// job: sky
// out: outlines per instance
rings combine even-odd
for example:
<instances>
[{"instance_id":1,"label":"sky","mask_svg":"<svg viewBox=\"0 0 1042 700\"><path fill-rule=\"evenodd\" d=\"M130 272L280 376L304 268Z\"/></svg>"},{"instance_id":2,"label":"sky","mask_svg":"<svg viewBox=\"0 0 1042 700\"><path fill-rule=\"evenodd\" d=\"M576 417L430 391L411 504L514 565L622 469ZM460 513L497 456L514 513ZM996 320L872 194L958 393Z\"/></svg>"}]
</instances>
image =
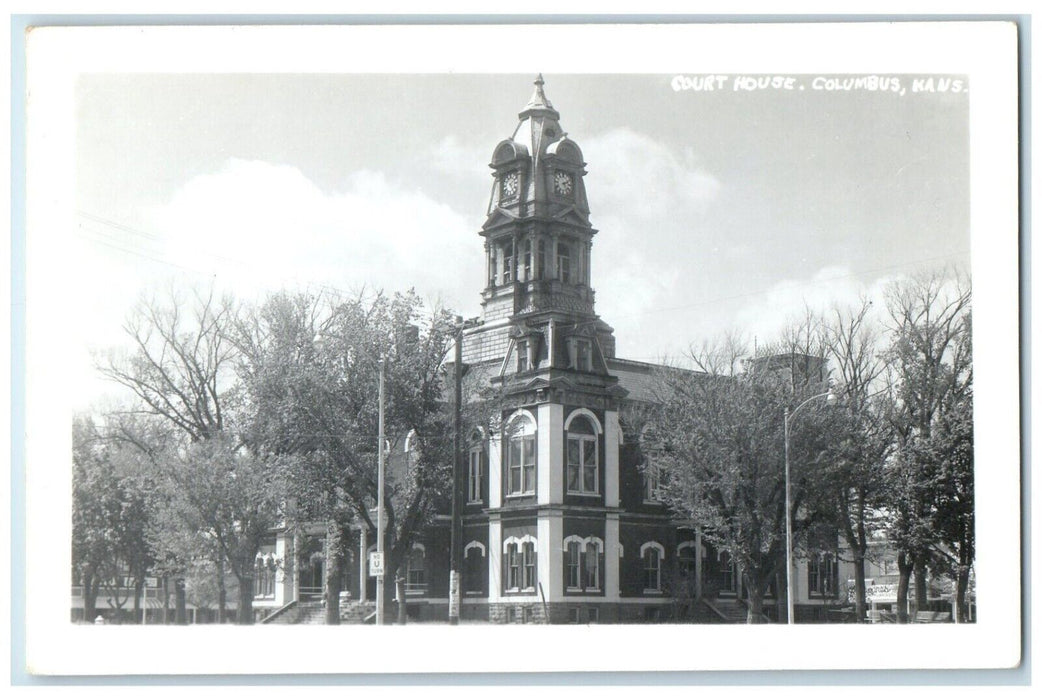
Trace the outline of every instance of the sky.
<instances>
[{"instance_id":1,"label":"sky","mask_svg":"<svg viewBox=\"0 0 1042 700\"><path fill-rule=\"evenodd\" d=\"M76 253L82 260L80 292L70 302L83 376L80 407L105 391L91 373L91 353L127 343L120 326L141 294L212 286L253 301L276 289L399 290L414 288L424 298L468 317L478 315L484 270L481 228L493 182L488 162L496 143L510 136L532 91L533 75L199 74L84 74L76 85ZM925 268L970 265L968 84L959 92L912 92L912 76L897 76L904 91L845 89L830 76L792 76L793 89L734 90L734 75L712 90L680 89L675 75L545 75L545 91L587 162L586 184L595 236L591 261L597 313L616 330L618 356L651 362L680 356L688 346L736 329L764 343L804 309L880 296L889 281Z\"/></svg>"}]
</instances>

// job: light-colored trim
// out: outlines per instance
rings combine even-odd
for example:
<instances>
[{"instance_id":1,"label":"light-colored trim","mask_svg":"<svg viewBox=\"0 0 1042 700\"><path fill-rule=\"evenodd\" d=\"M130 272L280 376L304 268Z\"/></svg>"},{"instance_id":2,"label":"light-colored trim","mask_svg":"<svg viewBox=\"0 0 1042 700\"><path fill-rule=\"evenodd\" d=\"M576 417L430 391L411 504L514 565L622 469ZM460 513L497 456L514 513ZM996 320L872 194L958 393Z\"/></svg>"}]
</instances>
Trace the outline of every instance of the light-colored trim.
<instances>
[{"instance_id":1,"label":"light-colored trim","mask_svg":"<svg viewBox=\"0 0 1042 700\"><path fill-rule=\"evenodd\" d=\"M499 602L502 598L501 593L502 583L501 579L502 571L502 558L500 552L500 548L497 544L502 536L502 522L492 519L489 523L488 578L488 602Z\"/></svg>"},{"instance_id":2,"label":"light-colored trim","mask_svg":"<svg viewBox=\"0 0 1042 700\"><path fill-rule=\"evenodd\" d=\"M619 445L621 445L622 433L619 426L617 411L605 411L605 432L604 441L605 447L603 460L604 480L604 493L605 507L616 507L620 506L619 461Z\"/></svg>"},{"instance_id":3,"label":"light-colored trim","mask_svg":"<svg viewBox=\"0 0 1042 700\"><path fill-rule=\"evenodd\" d=\"M563 433L561 429L561 423L563 415L563 406L556 404L542 404L537 408L540 429L537 435L537 474L536 479L537 501L540 505L557 504L563 501L564 484L563 471Z\"/></svg>"},{"instance_id":4,"label":"light-colored trim","mask_svg":"<svg viewBox=\"0 0 1042 700\"><path fill-rule=\"evenodd\" d=\"M502 547L502 552L506 553L508 545L512 544L516 544L520 547L526 543L532 543L535 548L535 551L538 552L538 539L530 534L526 534L519 538L515 536L511 536L503 540Z\"/></svg>"},{"instance_id":5,"label":"light-colored trim","mask_svg":"<svg viewBox=\"0 0 1042 700\"><path fill-rule=\"evenodd\" d=\"M647 549L652 548L658 550L661 557L665 558L665 550L663 546L656 541L651 541L643 543L640 549L639 554L642 559Z\"/></svg>"},{"instance_id":6,"label":"light-colored trim","mask_svg":"<svg viewBox=\"0 0 1042 700\"><path fill-rule=\"evenodd\" d=\"M601 422L593 412L587 408L577 408L571 412L564 422L564 431L569 431L570 424L574 419L580 415L587 417L591 422L597 435L602 435L604 432Z\"/></svg>"},{"instance_id":7,"label":"light-colored trim","mask_svg":"<svg viewBox=\"0 0 1042 700\"><path fill-rule=\"evenodd\" d=\"M684 549L689 549L687 548L695 549L696 557L699 553L699 548L697 540L689 540L679 543L677 547L677 555L679 556L680 552Z\"/></svg>"},{"instance_id":8,"label":"light-colored trim","mask_svg":"<svg viewBox=\"0 0 1042 700\"><path fill-rule=\"evenodd\" d=\"M464 548L464 558L471 549L479 549L482 557L486 557L486 548L484 544L478 541L470 541Z\"/></svg>"}]
</instances>

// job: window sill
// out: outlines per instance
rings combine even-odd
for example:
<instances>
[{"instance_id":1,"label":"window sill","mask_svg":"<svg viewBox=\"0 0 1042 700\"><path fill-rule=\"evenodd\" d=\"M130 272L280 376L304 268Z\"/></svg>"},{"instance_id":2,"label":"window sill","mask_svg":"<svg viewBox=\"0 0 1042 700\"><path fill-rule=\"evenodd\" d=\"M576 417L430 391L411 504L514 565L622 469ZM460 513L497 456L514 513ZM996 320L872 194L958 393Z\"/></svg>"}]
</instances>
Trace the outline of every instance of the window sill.
<instances>
[{"instance_id":1,"label":"window sill","mask_svg":"<svg viewBox=\"0 0 1042 700\"><path fill-rule=\"evenodd\" d=\"M533 497L537 494L533 489L532 491L521 492L517 493L510 493L505 496L505 498L510 499L528 498Z\"/></svg>"},{"instance_id":2,"label":"window sill","mask_svg":"<svg viewBox=\"0 0 1042 700\"><path fill-rule=\"evenodd\" d=\"M572 491L570 490L565 493L569 496L592 497L599 497L602 495L598 492Z\"/></svg>"},{"instance_id":3,"label":"window sill","mask_svg":"<svg viewBox=\"0 0 1042 700\"><path fill-rule=\"evenodd\" d=\"M644 589L643 592L644 595L654 595L659 596L663 594L663 591L659 589Z\"/></svg>"},{"instance_id":4,"label":"window sill","mask_svg":"<svg viewBox=\"0 0 1042 700\"><path fill-rule=\"evenodd\" d=\"M477 505L483 505L485 501L481 500L470 500L472 501L467 501L466 505L470 506Z\"/></svg>"}]
</instances>

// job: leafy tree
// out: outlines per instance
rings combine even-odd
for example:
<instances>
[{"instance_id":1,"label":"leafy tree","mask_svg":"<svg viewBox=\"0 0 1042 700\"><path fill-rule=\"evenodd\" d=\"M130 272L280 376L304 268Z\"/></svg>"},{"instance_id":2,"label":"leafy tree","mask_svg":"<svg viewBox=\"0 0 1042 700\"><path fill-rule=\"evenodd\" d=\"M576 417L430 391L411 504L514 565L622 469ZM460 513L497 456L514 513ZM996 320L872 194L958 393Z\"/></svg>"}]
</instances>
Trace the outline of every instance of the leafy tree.
<instances>
[{"instance_id":1,"label":"leafy tree","mask_svg":"<svg viewBox=\"0 0 1042 700\"><path fill-rule=\"evenodd\" d=\"M662 448L657 462L662 476L662 497L679 517L696 523L706 539L721 550L726 550L741 567L748 592L748 622L762 622L762 599L769 584L785 566L784 409L813 394L820 384L797 380L771 363L770 358L741 365L745 347L733 339L691 353L699 372L675 369L665 369L657 386L656 404L645 407L648 428L642 432ZM823 413L810 404L793 424L790 438L794 513L798 513L817 483L826 432L815 427ZM793 524L798 537L812 524L813 516L808 515Z\"/></svg>"},{"instance_id":2,"label":"leafy tree","mask_svg":"<svg viewBox=\"0 0 1042 700\"><path fill-rule=\"evenodd\" d=\"M430 519L449 482L450 432L443 399L442 367L451 331L445 314L427 312L415 293L352 298L275 295L240 325L238 339L244 356L245 402L255 408L247 439L275 453L298 455L287 477L298 519L327 521L327 623L337 624L340 569L349 528L355 520L376 532L374 507L377 501L378 385L381 357L385 367L385 446L398 455L410 433L411 455L388 466L385 487L386 600L390 600L394 581L417 534Z\"/></svg>"},{"instance_id":3,"label":"leafy tree","mask_svg":"<svg viewBox=\"0 0 1042 700\"><path fill-rule=\"evenodd\" d=\"M133 594L135 618L139 619L144 580L152 561L152 551L145 535L149 517L145 492L135 480L133 466L128 464L136 457L128 450L104 441L92 418L78 417L73 422L73 564L76 577L83 587L85 618L89 620L95 617L97 596L102 589L106 590L113 606L119 611ZM133 593L126 589L124 578L128 575L134 582Z\"/></svg>"},{"instance_id":4,"label":"leafy tree","mask_svg":"<svg viewBox=\"0 0 1042 700\"><path fill-rule=\"evenodd\" d=\"M836 382L833 391L841 400L835 428L837 441L828 461L826 488L820 495L831 507L835 520L847 543L854 566L856 621L863 622L866 618L865 570L870 545L880 528L878 513L885 504L886 482L883 468L893 448L890 402L878 393L883 366L879 351L882 340L881 330L871 321L872 303L863 299L858 306L848 309L836 307L823 319L822 325L828 358L834 370Z\"/></svg>"},{"instance_id":5,"label":"leafy tree","mask_svg":"<svg viewBox=\"0 0 1042 700\"><path fill-rule=\"evenodd\" d=\"M952 502L952 498L941 494L953 484L944 484L946 449L935 449L937 427L950 422L949 415L952 411L967 410L972 389L972 364L970 340L970 291L968 283L956 274L954 279L941 271L894 283L887 291L887 308L891 321L892 342L886 356L896 399L895 424L899 442L897 455L888 467L890 536L898 551L899 584L898 589L899 620L905 621L909 582L915 572L917 606L925 607L927 600L925 576L927 567L938 551L937 509L939 497ZM972 504L972 482L972 478L958 481L959 488L970 488L955 501Z\"/></svg>"},{"instance_id":6,"label":"leafy tree","mask_svg":"<svg viewBox=\"0 0 1042 700\"><path fill-rule=\"evenodd\" d=\"M255 559L264 538L281 520L284 497L283 470L285 460L254 453L237 444L228 435L216 435L207 440L191 444L181 453L164 455L159 463L160 489L166 499L165 522L172 526L163 532L188 534L182 541L204 553L215 544L219 560L227 563L239 586L238 623L251 625ZM182 566L187 569L189 564L182 560Z\"/></svg>"},{"instance_id":7,"label":"leafy tree","mask_svg":"<svg viewBox=\"0 0 1042 700\"><path fill-rule=\"evenodd\" d=\"M242 403L236 372L239 352L231 337L239 312L237 305L229 298L217 299L212 291L206 294L172 295L166 302L152 299L141 302L125 326L134 348L126 354L113 353L99 366L103 374L129 389L139 402L127 415L148 416L163 422L171 431L172 437L163 441L131 424L119 436L147 456L156 495L156 519L149 536L157 551L155 570L163 575L167 596L173 579L178 622L186 622L185 571L197 567L200 556L211 556L223 612L225 564L237 579L240 589L239 623L252 622L252 568L262 534L277 524L278 506L285 497L272 457L241 437L240 426L247 424L251 407Z\"/></svg>"}]
</instances>

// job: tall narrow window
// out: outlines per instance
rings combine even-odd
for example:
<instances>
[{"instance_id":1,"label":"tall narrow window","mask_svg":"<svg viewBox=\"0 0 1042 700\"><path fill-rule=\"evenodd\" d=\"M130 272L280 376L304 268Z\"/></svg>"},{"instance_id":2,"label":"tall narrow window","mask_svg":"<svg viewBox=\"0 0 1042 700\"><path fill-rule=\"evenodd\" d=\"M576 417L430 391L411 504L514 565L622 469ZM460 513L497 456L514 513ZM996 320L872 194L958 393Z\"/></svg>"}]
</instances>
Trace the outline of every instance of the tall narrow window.
<instances>
[{"instance_id":1,"label":"tall narrow window","mask_svg":"<svg viewBox=\"0 0 1042 700\"><path fill-rule=\"evenodd\" d=\"M721 552L718 557L721 580L721 590L730 593L736 593L738 580L737 571L737 567L731 555L727 552Z\"/></svg>"},{"instance_id":2,"label":"tall narrow window","mask_svg":"<svg viewBox=\"0 0 1042 700\"><path fill-rule=\"evenodd\" d=\"M512 252L512 244L509 242L503 246L502 253L503 264L502 277L503 284L510 284L513 280L513 266L514 260Z\"/></svg>"},{"instance_id":3,"label":"tall narrow window","mask_svg":"<svg viewBox=\"0 0 1042 700\"><path fill-rule=\"evenodd\" d=\"M557 267L558 277L563 283L571 283L571 251L569 245L562 243L558 243L557 250Z\"/></svg>"},{"instance_id":4,"label":"tall narrow window","mask_svg":"<svg viewBox=\"0 0 1042 700\"><path fill-rule=\"evenodd\" d=\"M540 238L537 245L537 255L536 259L537 273L537 279L546 279L546 243L544 239Z\"/></svg>"},{"instance_id":5,"label":"tall narrow window","mask_svg":"<svg viewBox=\"0 0 1042 700\"><path fill-rule=\"evenodd\" d=\"M590 341L587 339L576 339L576 369L588 372L592 370L592 353Z\"/></svg>"},{"instance_id":6,"label":"tall narrow window","mask_svg":"<svg viewBox=\"0 0 1042 700\"><path fill-rule=\"evenodd\" d=\"M644 481L644 501L648 503L656 503L660 502L660 472L658 467L650 459L645 463L643 471Z\"/></svg>"},{"instance_id":7,"label":"tall narrow window","mask_svg":"<svg viewBox=\"0 0 1042 700\"><path fill-rule=\"evenodd\" d=\"M478 503L482 502L483 479L482 450L480 446L471 447L469 454L468 475L468 503Z\"/></svg>"},{"instance_id":8,"label":"tall narrow window","mask_svg":"<svg viewBox=\"0 0 1042 700\"><path fill-rule=\"evenodd\" d=\"M662 561L664 553L662 546L655 542L649 542L641 546L641 556L643 564L644 574L644 593L656 593L661 592L661 573Z\"/></svg>"},{"instance_id":9,"label":"tall narrow window","mask_svg":"<svg viewBox=\"0 0 1042 700\"><path fill-rule=\"evenodd\" d=\"M415 543L409 555L407 565L406 594L419 594L426 591L425 552L423 546Z\"/></svg>"},{"instance_id":10,"label":"tall narrow window","mask_svg":"<svg viewBox=\"0 0 1042 700\"><path fill-rule=\"evenodd\" d=\"M484 550L481 544L473 541L466 547L464 560L463 587L464 592L468 594L481 594L484 589L483 580L484 558Z\"/></svg>"},{"instance_id":11,"label":"tall narrow window","mask_svg":"<svg viewBox=\"0 0 1042 700\"><path fill-rule=\"evenodd\" d=\"M522 416L511 423L508 428L510 432L509 438L507 459L508 465L508 494L515 495L535 492L535 425L529 418Z\"/></svg>"},{"instance_id":12,"label":"tall narrow window","mask_svg":"<svg viewBox=\"0 0 1042 700\"><path fill-rule=\"evenodd\" d=\"M599 493L598 484L598 455L597 436L588 419L584 415L573 419L569 425L567 437L567 489L570 493L593 494Z\"/></svg>"},{"instance_id":13,"label":"tall narrow window","mask_svg":"<svg viewBox=\"0 0 1042 700\"><path fill-rule=\"evenodd\" d=\"M535 574L536 570L535 547L533 542L528 541L523 543L522 547L523 561L523 579L522 583L524 589L534 589L536 585L536 578Z\"/></svg>"},{"instance_id":14,"label":"tall narrow window","mask_svg":"<svg viewBox=\"0 0 1042 700\"><path fill-rule=\"evenodd\" d=\"M506 557L507 567L507 589L516 590L520 588L521 578L521 558L518 544L512 543L507 545Z\"/></svg>"},{"instance_id":15,"label":"tall narrow window","mask_svg":"<svg viewBox=\"0 0 1042 700\"><path fill-rule=\"evenodd\" d=\"M528 340L517 340L516 348L519 372L527 371L529 369L528 354Z\"/></svg>"},{"instance_id":16,"label":"tall narrow window","mask_svg":"<svg viewBox=\"0 0 1042 700\"><path fill-rule=\"evenodd\" d=\"M581 542L573 540L567 543L567 588L575 590L579 590L581 586L581 565L582 561Z\"/></svg>"},{"instance_id":17,"label":"tall narrow window","mask_svg":"<svg viewBox=\"0 0 1042 700\"><path fill-rule=\"evenodd\" d=\"M584 588L587 590L600 590L600 545L596 542L591 541L586 543L586 549L584 559Z\"/></svg>"},{"instance_id":18,"label":"tall narrow window","mask_svg":"<svg viewBox=\"0 0 1042 700\"><path fill-rule=\"evenodd\" d=\"M522 267L520 277L521 281L528 281L532 279L532 242L530 238L526 238L522 243L521 264Z\"/></svg>"}]
</instances>

